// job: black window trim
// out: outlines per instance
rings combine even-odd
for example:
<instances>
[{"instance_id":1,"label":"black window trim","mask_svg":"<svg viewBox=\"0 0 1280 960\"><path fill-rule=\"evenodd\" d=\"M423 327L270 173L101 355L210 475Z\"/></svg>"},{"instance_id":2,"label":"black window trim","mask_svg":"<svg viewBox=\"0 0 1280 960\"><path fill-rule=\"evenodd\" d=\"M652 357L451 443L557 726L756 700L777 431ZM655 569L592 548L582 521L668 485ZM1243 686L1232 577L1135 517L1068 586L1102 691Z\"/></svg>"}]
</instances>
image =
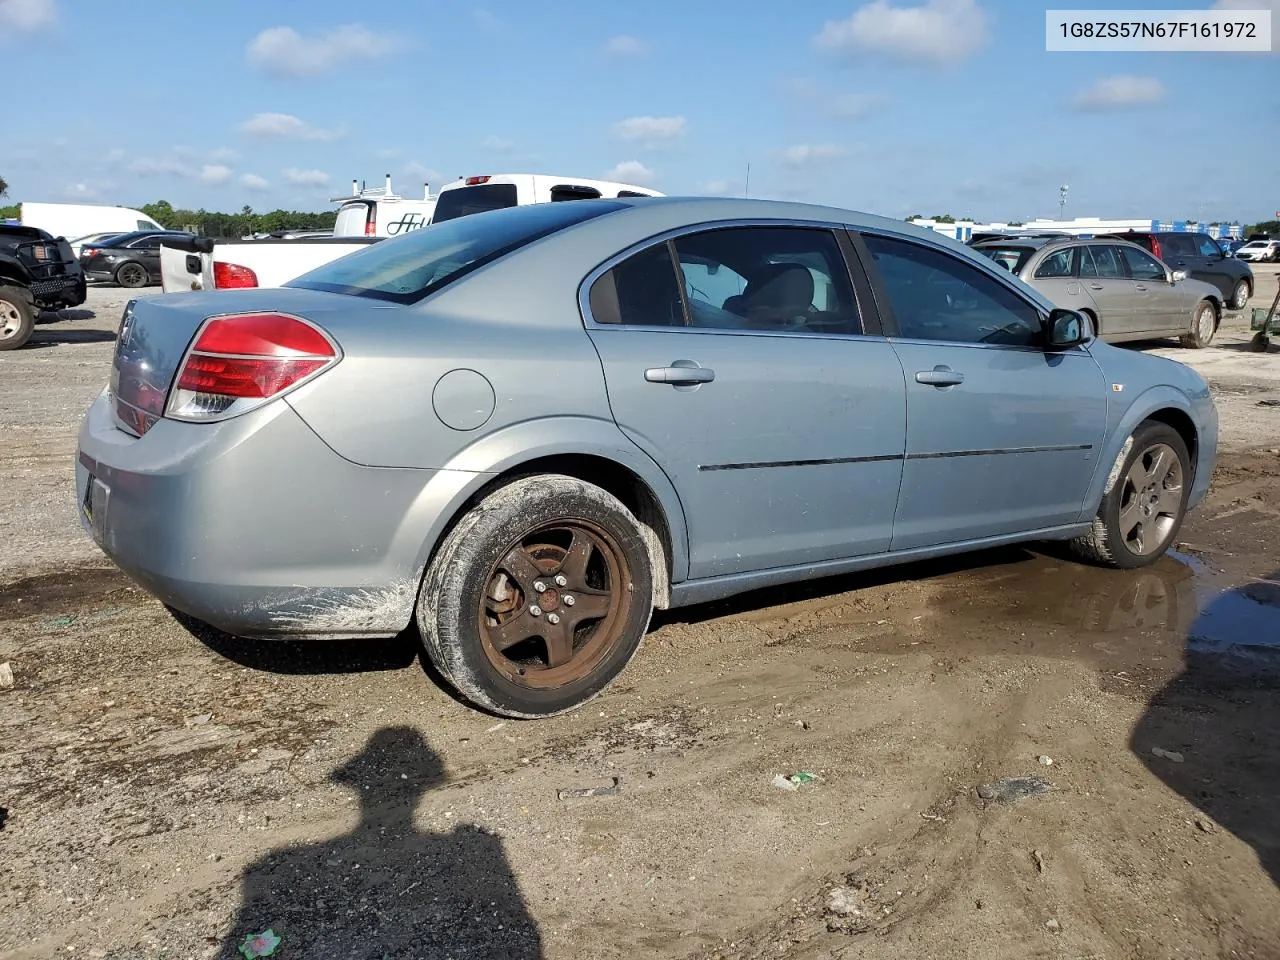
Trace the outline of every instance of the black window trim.
<instances>
[{"instance_id":1,"label":"black window trim","mask_svg":"<svg viewBox=\"0 0 1280 960\"><path fill-rule=\"evenodd\" d=\"M703 335L772 337L838 340L883 339L882 326L870 286L862 275L849 236L850 224L835 221L786 218L743 218L705 221L669 229L640 240L615 253L589 271L579 285L578 302L582 321L587 331L640 331ZM856 334L819 332L697 327L688 324L689 310L683 279L680 275L674 244L680 237L718 230L738 228L796 228L825 231L833 234L853 291L862 331ZM682 326L601 323L594 319L590 305L590 291L596 281L611 269L635 255L660 244L665 245L681 296L686 323Z\"/></svg>"},{"instance_id":2,"label":"black window trim","mask_svg":"<svg viewBox=\"0 0 1280 960\"><path fill-rule=\"evenodd\" d=\"M1130 265L1123 252L1123 246L1119 244L1113 244L1118 250L1118 257L1125 271L1124 278L1135 282L1168 282L1168 268L1163 264L1162 260L1149 251L1136 244L1130 245L1162 267L1162 275L1159 279L1152 277L1139 278L1134 276Z\"/></svg>"},{"instance_id":3,"label":"black window trim","mask_svg":"<svg viewBox=\"0 0 1280 960\"><path fill-rule=\"evenodd\" d=\"M977 270L1005 287L1014 295L1033 309L1043 325L1047 323L1049 309L1009 281L1012 276L983 256L984 263L956 254L940 244L932 244L910 235L877 228L861 228L850 226L849 230L863 268L869 279L874 293L877 311L887 338L905 343L936 345L991 350L1015 351L1042 354L1046 353L1044 345L1020 345L902 337L881 275L862 236L873 236L906 243L938 253ZM1084 345L1080 345L1065 353L1082 350Z\"/></svg>"}]
</instances>

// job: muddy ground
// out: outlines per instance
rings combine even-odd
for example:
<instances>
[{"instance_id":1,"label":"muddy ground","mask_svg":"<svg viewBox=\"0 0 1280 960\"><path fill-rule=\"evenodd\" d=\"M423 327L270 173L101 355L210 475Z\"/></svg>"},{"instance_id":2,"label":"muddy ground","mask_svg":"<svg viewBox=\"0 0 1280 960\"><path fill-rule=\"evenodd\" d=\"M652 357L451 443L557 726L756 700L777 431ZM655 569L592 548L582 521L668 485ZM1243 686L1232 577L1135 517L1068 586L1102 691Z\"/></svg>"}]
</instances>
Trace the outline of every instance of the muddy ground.
<instances>
[{"instance_id":1,"label":"muddy ground","mask_svg":"<svg viewBox=\"0 0 1280 960\"><path fill-rule=\"evenodd\" d=\"M1245 323L1231 317L1217 347L1194 353L1165 345L1137 346L1193 363L1211 377L1223 420L1223 448L1209 499L1184 525L1177 554L1140 573L1116 573L1078 566L1051 550L1014 549L811 583L661 615L622 680L585 710L545 722L501 722L454 701L422 666L414 636L367 644L243 642L178 620L108 566L76 526L71 479L75 429L84 407L105 381L122 292L103 289L75 319L41 326L33 348L0 357L0 662L10 663L15 683L0 696L0 958L231 958L247 932L274 931L282 958L538 957L557 958L1061 958L1280 957L1280 406L1280 356L1247 353ZM977 789L1008 777L1041 777L1043 791L1012 802L982 798ZM616 795L562 798L560 789L612 785ZM817 778L789 791L770 781L802 770ZM1263 269L1256 305L1275 293L1275 275Z\"/></svg>"}]
</instances>

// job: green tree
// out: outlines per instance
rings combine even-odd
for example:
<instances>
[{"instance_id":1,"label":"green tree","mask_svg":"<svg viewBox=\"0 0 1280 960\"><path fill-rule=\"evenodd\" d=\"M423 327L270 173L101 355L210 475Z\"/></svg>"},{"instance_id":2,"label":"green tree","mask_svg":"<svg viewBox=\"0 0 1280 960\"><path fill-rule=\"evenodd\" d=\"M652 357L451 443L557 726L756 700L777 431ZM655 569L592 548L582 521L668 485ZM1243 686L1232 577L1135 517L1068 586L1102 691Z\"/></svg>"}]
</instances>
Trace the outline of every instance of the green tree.
<instances>
[{"instance_id":1,"label":"green tree","mask_svg":"<svg viewBox=\"0 0 1280 960\"><path fill-rule=\"evenodd\" d=\"M7 196L8 185L3 176L0 176L0 197Z\"/></svg>"},{"instance_id":2,"label":"green tree","mask_svg":"<svg viewBox=\"0 0 1280 960\"><path fill-rule=\"evenodd\" d=\"M923 214L912 214L906 218L906 222L913 222L917 220L924 219Z\"/></svg>"},{"instance_id":3,"label":"green tree","mask_svg":"<svg viewBox=\"0 0 1280 960\"><path fill-rule=\"evenodd\" d=\"M931 219L939 223L956 223L956 218L949 214L944 214L942 215L934 215Z\"/></svg>"},{"instance_id":4,"label":"green tree","mask_svg":"<svg viewBox=\"0 0 1280 960\"><path fill-rule=\"evenodd\" d=\"M1272 236L1280 233L1280 220L1270 220L1261 222L1247 226L1242 230L1244 237L1256 233Z\"/></svg>"}]
</instances>

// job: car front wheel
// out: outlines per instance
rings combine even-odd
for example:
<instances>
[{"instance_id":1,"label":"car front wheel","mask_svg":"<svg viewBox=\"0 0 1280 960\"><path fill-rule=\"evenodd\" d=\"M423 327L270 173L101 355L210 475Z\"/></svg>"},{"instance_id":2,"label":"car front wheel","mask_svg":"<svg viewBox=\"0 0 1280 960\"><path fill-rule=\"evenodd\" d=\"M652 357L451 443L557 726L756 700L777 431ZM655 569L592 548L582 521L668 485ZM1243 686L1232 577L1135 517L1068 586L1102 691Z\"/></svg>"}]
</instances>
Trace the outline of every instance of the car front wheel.
<instances>
[{"instance_id":1,"label":"car front wheel","mask_svg":"<svg viewBox=\"0 0 1280 960\"><path fill-rule=\"evenodd\" d=\"M1191 332L1181 336L1181 343L1184 347L1200 349L1209 346L1217 330L1217 312L1213 304L1206 299L1197 305L1193 318Z\"/></svg>"},{"instance_id":2,"label":"car front wheel","mask_svg":"<svg viewBox=\"0 0 1280 960\"><path fill-rule=\"evenodd\" d=\"M11 286L0 286L0 350L10 350L17 349L24 345L31 335L35 324L36 310L29 294L25 289Z\"/></svg>"},{"instance_id":3,"label":"car front wheel","mask_svg":"<svg viewBox=\"0 0 1280 960\"><path fill-rule=\"evenodd\" d=\"M416 616L428 656L440 673L469 701L492 712L521 719L545 717L576 708L600 693L624 668L638 648L652 615L652 585L649 555L637 520L618 499L596 486L562 475L538 475L519 479L488 494L456 524L429 565L420 592Z\"/></svg>"},{"instance_id":4,"label":"car front wheel","mask_svg":"<svg viewBox=\"0 0 1280 960\"><path fill-rule=\"evenodd\" d=\"M1148 420L1136 430L1114 482L1103 498L1090 532L1071 542L1075 552L1086 560L1117 568L1130 569L1146 566L1156 561L1172 545L1184 519L1192 474L1192 466L1185 442L1175 429L1163 423Z\"/></svg>"}]
</instances>

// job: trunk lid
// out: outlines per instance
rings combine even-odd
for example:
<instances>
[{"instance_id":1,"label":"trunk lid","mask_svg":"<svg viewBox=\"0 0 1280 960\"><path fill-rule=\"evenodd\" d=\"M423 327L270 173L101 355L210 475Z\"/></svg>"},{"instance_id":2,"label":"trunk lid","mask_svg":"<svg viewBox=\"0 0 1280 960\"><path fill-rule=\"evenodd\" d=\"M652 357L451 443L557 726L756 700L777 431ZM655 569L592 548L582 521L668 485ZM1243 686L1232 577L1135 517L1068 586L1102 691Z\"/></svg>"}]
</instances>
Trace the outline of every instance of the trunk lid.
<instances>
[{"instance_id":1,"label":"trunk lid","mask_svg":"<svg viewBox=\"0 0 1280 960\"><path fill-rule=\"evenodd\" d=\"M109 384L109 395L117 426L137 438L146 433L163 415L171 388L191 342L206 319L214 316L268 311L296 315L324 327L351 309L351 297L316 291L275 288L175 294L130 301L122 315Z\"/></svg>"}]
</instances>

